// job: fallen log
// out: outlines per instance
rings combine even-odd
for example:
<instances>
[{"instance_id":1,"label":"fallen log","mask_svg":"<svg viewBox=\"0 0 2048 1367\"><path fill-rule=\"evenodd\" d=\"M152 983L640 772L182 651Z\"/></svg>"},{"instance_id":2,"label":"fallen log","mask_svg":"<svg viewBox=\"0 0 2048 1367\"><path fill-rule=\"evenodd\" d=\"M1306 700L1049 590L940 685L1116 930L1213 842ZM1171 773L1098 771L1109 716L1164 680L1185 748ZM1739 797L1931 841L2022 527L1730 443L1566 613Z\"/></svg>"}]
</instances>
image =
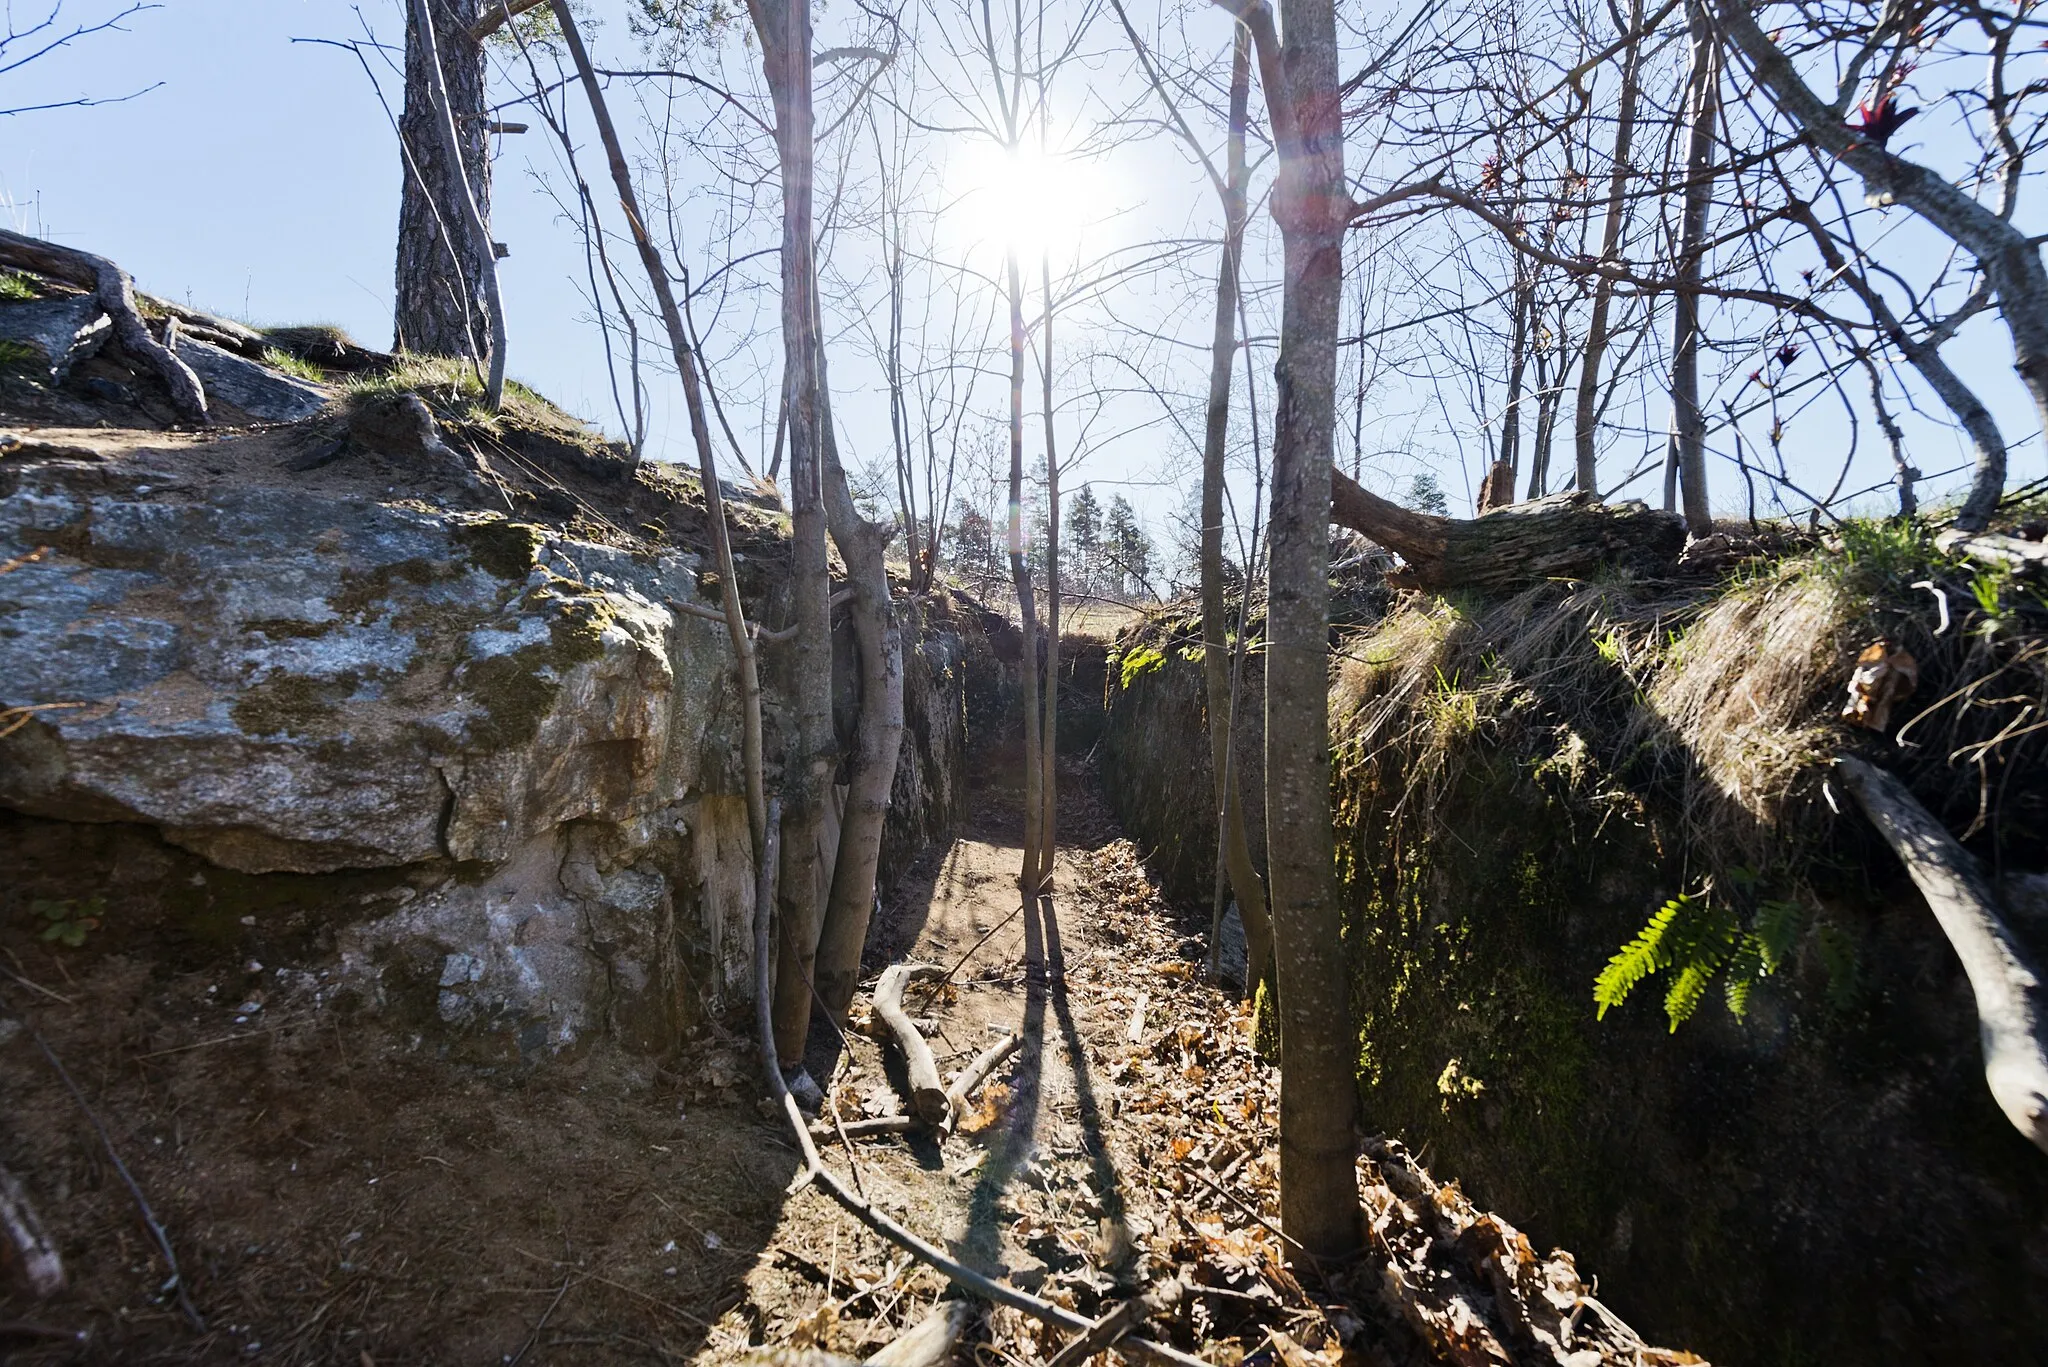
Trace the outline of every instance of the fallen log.
<instances>
[{"instance_id":1,"label":"fallen log","mask_svg":"<svg viewBox=\"0 0 2048 1367\"><path fill-rule=\"evenodd\" d=\"M912 1114L925 1123L936 1127L950 1121L955 1107L940 1077L932 1052L902 1007L903 989L912 981L943 974L936 966L896 964L885 970L874 991L874 1015L886 1025L906 1059Z\"/></svg>"},{"instance_id":2,"label":"fallen log","mask_svg":"<svg viewBox=\"0 0 2048 1367\"><path fill-rule=\"evenodd\" d=\"M132 282L127 274L109 259L0 229L0 265L28 271L93 291L95 298L113 324L115 337L126 351L150 367L163 380L180 415L199 425L210 424L204 388L193 370L151 335L137 308Z\"/></svg>"},{"instance_id":3,"label":"fallen log","mask_svg":"<svg viewBox=\"0 0 2048 1367\"><path fill-rule=\"evenodd\" d=\"M1388 578L1397 585L1432 590L1459 588L1513 590L1549 579L1583 577L1602 565L1617 564L1653 571L1668 569L1684 546L1686 528L1677 515L1651 509L1635 500L1606 504L1589 494L1572 492L1491 510L1474 519L1457 519L1419 512L1374 495L1337 469L1332 471L1331 522L1357 532L1402 558L1407 564Z\"/></svg>"},{"instance_id":4,"label":"fallen log","mask_svg":"<svg viewBox=\"0 0 2048 1367\"><path fill-rule=\"evenodd\" d=\"M1994 896L1976 861L1894 774L1846 755L1835 762L1854 798L1902 861L1960 959L1976 1000L1987 1083L1995 1101L2020 1133L2048 1153L2048 986L2002 919Z\"/></svg>"},{"instance_id":5,"label":"fallen log","mask_svg":"<svg viewBox=\"0 0 2048 1367\"><path fill-rule=\"evenodd\" d=\"M34 1299L46 1299L65 1288L66 1276L59 1252L48 1236L21 1182L4 1165L0 1165L0 1237L0 1266Z\"/></svg>"}]
</instances>

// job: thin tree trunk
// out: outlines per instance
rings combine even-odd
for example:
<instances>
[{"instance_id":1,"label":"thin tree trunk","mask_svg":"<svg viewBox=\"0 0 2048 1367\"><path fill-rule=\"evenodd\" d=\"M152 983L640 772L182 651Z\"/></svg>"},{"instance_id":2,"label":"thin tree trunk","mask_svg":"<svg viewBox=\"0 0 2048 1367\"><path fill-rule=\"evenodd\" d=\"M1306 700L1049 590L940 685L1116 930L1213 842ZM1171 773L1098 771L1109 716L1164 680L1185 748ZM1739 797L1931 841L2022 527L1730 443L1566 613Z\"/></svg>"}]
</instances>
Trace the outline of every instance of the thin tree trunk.
<instances>
[{"instance_id":1,"label":"thin tree trunk","mask_svg":"<svg viewBox=\"0 0 2048 1367\"><path fill-rule=\"evenodd\" d=\"M1010 389L1010 457L1008 549L1013 583L1019 605L1023 644L1021 664L1023 698L1024 764L1024 844L1019 889L1027 900L1038 895L1043 826L1043 772L1039 757L1042 752L1037 623L1026 545L1023 506L1023 401L1025 338L1021 277L1015 246L1008 251L1007 271L1009 292L1012 371Z\"/></svg>"},{"instance_id":2,"label":"thin tree trunk","mask_svg":"<svg viewBox=\"0 0 2048 1367\"><path fill-rule=\"evenodd\" d=\"M1529 315L1533 305L1533 285L1522 277L1518 266L1518 279L1513 298L1513 314L1510 345L1510 364L1496 466L1505 466L1508 472L1507 502L1513 501L1512 487L1515 478L1520 472L1521 403L1530 332Z\"/></svg>"},{"instance_id":3,"label":"thin tree trunk","mask_svg":"<svg viewBox=\"0 0 2048 1367\"><path fill-rule=\"evenodd\" d=\"M1618 266L1621 237L1626 219L1626 192L1639 99L1639 67L1643 38L1643 0L1631 0L1629 21L1631 38L1623 55L1618 96L1613 156L1599 258L1603 265ZM1597 495L1597 440L1603 369L1609 336L1608 322L1614 283L1606 274L1596 277L1584 353L1581 361L1575 421L1576 488Z\"/></svg>"},{"instance_id":4,"label":"thin tree trunk","mask_svg":"<svg viewBox=\"0 0 2048 1367\"><path fill-rule=\"evenodd\" d=\"M1719 56L1703 0L1687 0L1692 62L1688 82L1690 113L1674 317L1671 433L1667 453L1664 508L1672 510L1682 486L1684 516L1689 530L1702 536L1712 530L1705 469L1705 418L1699 403L1698 357L1700 297L1696 288L1702 277L1704 245L1713 178L1714 126L1719 110Z\"/></svg>"},{"instance_id":5,"label":"thin tree trunk","mask_svg":"<svg viewBox=\"0 0 2048 1367\"><path fill-rule=\"evenodd\" d=\"M1263 881L1252 863L1232 757L1235 711L1229 620L1222 575L1225 462L1229 431L1230 395L1236 346L1242 250L1247 211L1245 143L1250 79L1250 35L1240 27L1234 48L1229 99L1227 165L1224 200L1224 245L1219 264L1203 459L1200 563L1204 673L1219 839L1218 896L1211 929L1212 967L1220 936L1221 886L1227 879L1245 929L1247 950L1246 995L1255 997L1259 983L1271 981L1272 936Z\"/></svg>"},{"instance_id":6,"label":"thin tree trunk","mask_svg":"<svg viewBox=\"0 0 2048 1367\"><path fill-rule=\"evenodd\" d=\"M551 0L552 8L590 104L624 214L657 301L683 387L693 440L696 446L721 595L740 686L743 712L742 743L750 829L757 858L769 845L770 819L765 795L761 695L755 650L739 593L717 466L698 375L697 361L671 287L667 266L649 235L635 195L626 158L568 0ZM770 908L758 905L755 915L766 918Z\"/></svg>"},{"instance_id":7,"label":"thin tree trunk","mask_svg":"<svg viewBox=\"0 0 2048 1367\"><path fill-rule=\"evenodd\" d=\"M781 1062L789 1068L801 1065L811 1012L815 962L832 880L823 843L837 746L833 728L829 573L822 445L823 408L813 220L814 142L811 9L799 0L753 0L750 5L776 114L776 139L782 184L781 317L784 345L792 538L792 591L796 633L787 658L793 727L784 765L784 812L779 911L782 918L774 1007L776 1041Z\"/></svg>"},{"instance_id":8,"label":"thin tree trunk","mask_svg":"<svg viewBox=\"0 0 2048 1367\"><path fill-rule=\"evenodd\" d=\"M476 0L426 0L430 24L423 28L420 4L406 4L405 99L398 130L403 163L395 271L394 350L426 355L469 357L481 361L490 328L483 279L493 258L489 241L476 242L464 228L460 184L465 180L481 214L488 219L491 196L483 49L469 31L477 18ZM450 158L442 129L446 122L435 94L438 76L452 114L461 155Z\"/></svg>"},{"instance_id":9,"label":"thin tree trunk","mask_svg":"<svg viewBox=\"0 0 2048 1367\"><path fill-rule=\"evenodd\" d=\"M818 368L821 383L825 502L832 538L839 547L854 594L850 612L860 658L858 734L852 759L848 794L816 958L816 987L820 1001L834 1020L843 1024L859 982L861 958L876 896L880 852L904 729L903 638L887 575L884 530L859 515L838 452L830 408L827 368L821 351Z\"/></svg>"},{"instance_id":10,"label":"thin tree trunk","mask_svg":"<svg viewBox=\"0 0 2048 1367\"><path fill-rule=\"evenodd\" d=\"M1355 1162L1357 1093L1348 965L1333 882L1334 847L1329 794L1328 661L1328 559L1337 341L1349 199L1344 170L1333 0L1283 0L1284 49L1264 0L1239 0L1233 8L1255 39L1279 163L1272 210L1283 236L1283 291L1269 547L1266 754L1269 872L1281 1024L1282 1084L1280 1143L1282 1217L1288 1236L1315 1258L1341 1258L1360 1246L1362 1227Z\"/></svg>"},{"instance_id":11,"label":"thin tree trunk","mask_svg":"<svg viewBox=\"0 0 2048 1367\"><path fill-rule=\"evenodd\" d=\"M466 234L471 255L481 262L478 281L489 340L488 359L471 355L484 363L484 407L494 413L501 407L506 367L506 327L497 277L495 252L484 211L464 162L458 115L440 62L438 42L430 10L433 0L412 0L413 20L426 47L425 90L440 116L432 121L444 164L450 169L444 188L453 201L454 215ZM466 31L454 41L469 44ZM449 208L444 200L442 208L444 219Z\"/></svg>"},{"instance_id":12,"label":"thin tree trunk","mask_svg":"<svg viewBox=\"0 0 2048 1367\"><path fill-rule=\"evenodd\" d=\"M1042 295L1044 307L1044 339L1042 385L1042 405L1048 504L1048 520L1046 554L1047 648L1042 704L1041 755L1041 835L1038 888L1041 893L1051 892L1053 866L1057 845L1057 796L1056 745L1060 666L1059 482L1054 424L1053 335L1054 316L1048 255L1042 255Z\"/></svg>"}]
</instances>

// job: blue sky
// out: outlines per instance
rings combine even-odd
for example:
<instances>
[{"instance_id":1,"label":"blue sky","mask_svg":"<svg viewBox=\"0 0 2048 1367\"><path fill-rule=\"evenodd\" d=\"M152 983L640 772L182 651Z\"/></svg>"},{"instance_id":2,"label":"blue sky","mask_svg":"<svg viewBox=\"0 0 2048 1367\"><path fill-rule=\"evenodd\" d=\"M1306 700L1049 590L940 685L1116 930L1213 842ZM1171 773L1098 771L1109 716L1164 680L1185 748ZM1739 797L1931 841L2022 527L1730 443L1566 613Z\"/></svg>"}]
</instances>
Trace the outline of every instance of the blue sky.
<instances>
[{"instance_id":1,"label":"blue sky","mask_svg":"<svg viewBox=\"0 0 2048 1367\"><path fill-rule=\"evenodd\" d=\"M145 289L257 323L334 322L369 344L388 345L399 165L388 117L352 54L297 39L362 37L366 20L386 42L402 40L401 6L390 0L171 0L0 80L0 108L162 86L129 101L0 119L0 203L17 228L90 249L122 262ZM495 169L494 235L512 248L501 277L508 304L510 371L571 410L616 430L600 341L576 286L584 256L545 184L562 184L550 144L541 129L504 141ZM1194 465L1186 435L1134 390L1110 405L1062 412L1085 463L1064 482L1127 491L1162 538ZM1069 347L1125 330L1131 357L1092 374L1156 377L1200 367L1212 267L1206 249L1193 249L1181 265L1102 301L1096 315L1062 335ZM1096 247L1213 233L1215 216L1198 171L1184 154L1157 143L1106 154L1086 181ZM2041 445L2000 328L1988 317L1968 326L1945 354L1982 390L2014 443L2014 482L2042 474ZM773 374L773 303L756 298L733 315L722 374L742 442L765 446L761 376ZM858 459L885 457L888 425L872 362L854 340L832 360L842 428ZM1476 471L1438 435L1425 435L1377 473L1380 487L1399 489L1416 470L1434 469L1457 505ZM1822 410L1802 420L1787 445L1795 470L1824 487L1838 462L1847 416ZM850 339L873 315L868 248L850 238L834 266L852 282L836 326ZM1929 473L1953 463L1960 447L1942 413L1906 418L1917 462ZM1112 43L1099 64L1076 73L1066 109L1097 114L1120 98L1099 83L1124 67ZM652 453L682 458L683 425L670 387L654 386ZM620 58L630 42L613 4L597 4L599 47ZM1227 20L1208 6L1192 6L1186 21L1198 42L1227 42ZM1886 461L1866 415L1857 486L1884 479ZM743 84L752 56L732 39L706 60ZM716 194L686 204L685 227L708 239ZM66 0L66 20L89 20L118 10L114 0ZM1739 507L1739 477L1724 464L1713 475L1719 507ZM1386 427L1428 406L1411 393L1385 397ZM1272 234L1260 228L1251 249L1253 272L1273 273ZM1253 296L1252 333L1271 335L1271 291ZM1270 399L1270 350L1263 350L1255 378ZM821 10L820 44L832 41L831 13ZM1664 413L1646 410L1642 426L1655 431ZM1655 500L1654 479L1628 491ZM1468 453L1485 445L1483 434L1463 441Z\"/></svg>"}]
</instances>

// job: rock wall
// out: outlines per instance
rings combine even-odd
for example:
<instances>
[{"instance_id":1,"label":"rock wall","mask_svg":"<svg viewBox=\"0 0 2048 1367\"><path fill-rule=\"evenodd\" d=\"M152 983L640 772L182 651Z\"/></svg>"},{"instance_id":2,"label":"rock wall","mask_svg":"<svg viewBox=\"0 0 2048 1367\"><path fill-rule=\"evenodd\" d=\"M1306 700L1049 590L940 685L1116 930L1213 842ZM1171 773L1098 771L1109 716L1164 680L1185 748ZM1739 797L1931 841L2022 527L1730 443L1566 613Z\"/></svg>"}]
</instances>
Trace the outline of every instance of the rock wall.
<instances>
[{"instance_id":1,"label":"rock wall","mask_svg":"<svg viewBox=\"0 0 2048 1367\"><path fill-rule=\"evenodd\" d=\"M1713 999L1673 1035L1659 1009L1661 978L1597 1021L1592 980L1665 898L1694 885L1685 846L1650 818L1662 799L1654 788L1629 789L1568 729L1533 711L1465 733L1435 784L1423 789L1391 748L1372 761L1341 752L1335 780L1340 878L1361 1031L1360 1094L1367 1129L1396 1135L1540 1242L1574 1249L1605 1300L1650 1337L1741 1364L2042 1362L2048 1337L2048 1161L2015 1133L1987 1097L1970 994L1953 952L1890 854L1845 818L1817 876L1831 928L1755 991L1742 1021ZM1180 655L1170 621L1120 639L1121 655L1151 650L1126 687L1112 662L1104 777L1126 827L1182 896L1206 906L1214 848L1198 664ZM2009 865L2004 890L2017 927L2048 952L2048 879ZM1431 803L1426 841L1386 813L1404 797ZM1247 794L1256 808L1255 756L1246 756Z\"/></svg>"},{"instance_id":2,"label":"rock wall","mask_svg":"<svg viewBox=\"0 0 2048 1367\"><path fill-rule=\"evenodd\" d=\"M259 481L205 480L203 447L166 458L113 459L93 450L43 444L0 463L0 732L0 839L18 854L3 910L102 904L97 945L295 964L320 993L395 1012L479 1052L532 1057L604 1034L650 1049L751 992L753 881L739 760L739 699L723 626L679 605L717 606L698 557L684 550L623 550L492 514ZM908 727L888 855L899 861L954 820L964 737L961 640L914 625L907 642ZM780 717L770 701L769 753L780 755ZM772 566L749 574L773 594Z\"/></svg>"}]
</instances>

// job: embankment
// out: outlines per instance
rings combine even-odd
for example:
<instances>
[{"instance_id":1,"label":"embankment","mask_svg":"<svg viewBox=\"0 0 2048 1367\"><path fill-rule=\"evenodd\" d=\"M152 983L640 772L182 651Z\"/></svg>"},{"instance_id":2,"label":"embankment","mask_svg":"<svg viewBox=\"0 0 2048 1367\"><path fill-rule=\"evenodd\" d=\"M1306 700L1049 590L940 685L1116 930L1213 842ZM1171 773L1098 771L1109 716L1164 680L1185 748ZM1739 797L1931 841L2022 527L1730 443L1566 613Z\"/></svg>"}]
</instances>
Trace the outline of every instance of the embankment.
<instances>
[{"instance_id":1,"label":"embankment","mask_svg":"<svg viewBox=\"0 0 2048 1367\"><path fill-rule=\"evenodd\" d=\"M1827 769L1832 754L1851 750L1899 771L1995 873L2016 929L2048 958L2041 738L2013 719L2043 703L2041 623L2027 591L1940 556L1912 530L1852 529L1841 542L1754 561L1713 581L1555 583L1498 601L1406 594L1381 618L1335 632L1332 705L1333 801L1360 1037L1359 1082L1366 1127L1399 1136L1541 1242L1574 1248L1608 1300L1650 1337L1742 1364L2048 1361L2048 1163L2001 1116L1985 1090L1973 1002L1957 960L1922 900ZM1109 669L1105 777L1120 815L1178 895L1206 903L1215 843L1195 624L1170 612L1124 635ZM1880 636L1918 656L1919 690L1877 734L1835 720L1857 651ZM1597 1019L1595 979L1680 894L1659 938L1637 945L1635 990ZM1251 725L1237 757L1257 830L1258 742ZM1924 580L1943 590L1953 620L1943 629Z\"/></svg>"}]
</instances>

